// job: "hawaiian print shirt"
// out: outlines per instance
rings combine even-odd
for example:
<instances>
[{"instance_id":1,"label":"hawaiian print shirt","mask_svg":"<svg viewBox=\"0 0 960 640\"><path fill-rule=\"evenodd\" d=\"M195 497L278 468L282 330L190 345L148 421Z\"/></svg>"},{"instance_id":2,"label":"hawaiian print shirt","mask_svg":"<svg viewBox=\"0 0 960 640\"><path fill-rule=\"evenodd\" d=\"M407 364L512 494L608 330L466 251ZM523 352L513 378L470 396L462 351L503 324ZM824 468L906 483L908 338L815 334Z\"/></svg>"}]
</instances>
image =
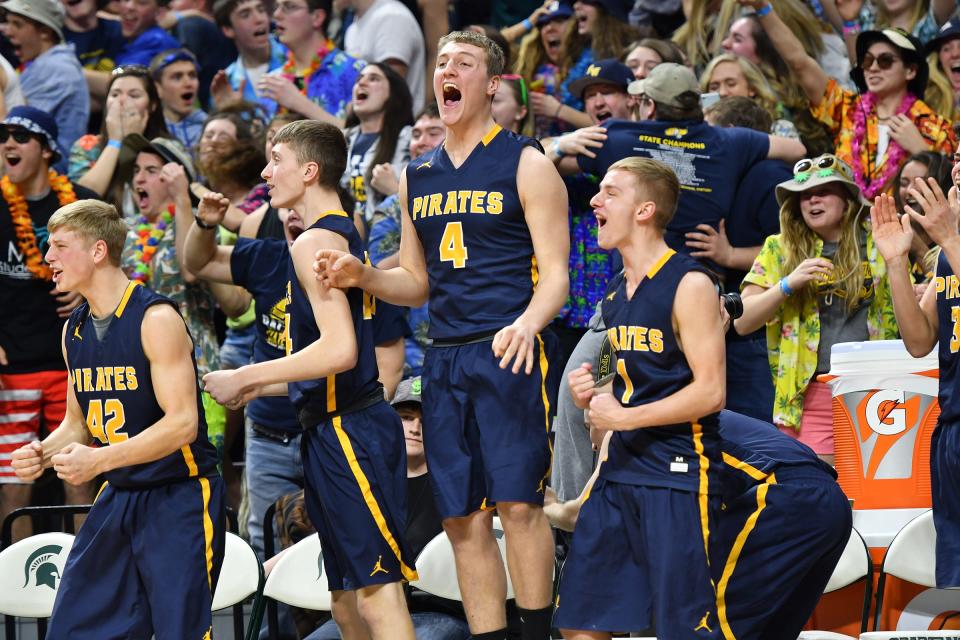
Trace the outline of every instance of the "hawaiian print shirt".
<instances>
[{"instance_id":1,"label":"hawaiian print shirt","mask_svg":"<svg viewBox=\"0 0 960 640\"><path fill-rule=\"evenodd\" d=\"M99 136L94 134L86 134L74 142L69 152L68 169L68 176L71 181L77 181L83 177L94 165L102 152L105 145L101 141Z\"/></svg>"},{"instance_id":2,"label":"hawaiian print shirt","mask_svg":"<svg viewBox=\"0 0 960 640\"><path fill-rule=\"evenodd\" d=\"M339 49L333 48L324 58L317 69L309 78L304 78L299 71L293 80L299 88L306 87L306 96L313 102L321 106L329 113L339 118L345 118L346 109L352 98L353 86L367 62L352 57ZM273 116L278 108L274 101L267 99L259 99L269 117ZM271 73L283 73L280 69Z\"/></svg>"},{"instance_id":3,"label":"hawaiian print shirt","mask_svg":"<svg viewBox=\"0 0 960 640\"><path fill-rule=\"evenodd\" d=\"M919 39L921 43L925 44L936 36L940 27L937 23L932 4L931 2L929 9L917 22L912 30L911 34ZM878 28L877 21L877 8L875 2L871 0L866 0L863 4L858 19L862 31L874 30Z\"/></svg>"},{"instance_id":4,"label":"hawaiian print shirt","mask_svg":"<svg viewBox=\"0 0 960 640\"><path fill-rule=\"evenodd\" d=\"M795 296L784 300L779 309L779 313L767 322L766 332L768 357L775 388L773 419L777 425L799 429L804 393L816 370L820 335L819 307L816 296ZM873 294L869 301L867 328L870 340L898 339L899 335L885 265L866 223L866 260L863 266L869 273L873 288ZM777 286L780 279L788 274L783 271L784 255L781 245L781 233L767 238L749 273L745 277L741 286L752 284L765 288ZM822 255L823 243L818 239L814 258Z\"/></svg>"},{"instance_id":5,"label":"hawaiian print shirt","mask_svg":"<svg viewBox=\"0 0 960 640\"><path fill-rule=\"evenodd\" d=\"M258 95L254 84L250 79L240 57L228 66L225 73L232 88L237 91L243 83L243 101L262 105L269 101L273 106L268 116L272 117L277 105L271 101L261 99ZM286 61L287 51L286 47L278 41L272 33L269 37L270 45L270 57L267 64L267 73L271 73L278 69L282 68Z\"/></svg>"},{"instance_id":6,"label":"hawaiian print shirt","mask_svg":"<svg viewBox=\"0 0 960 640\"><path fill-rule=\"evenodd\" d=\"M810 109L815 119L825 124L833 137L836 147L836 156L850 165L854 164L852 143L855 129L854 116L860 105L860 98L857 93L843 89L832 77L828 83L824 96L819 105ZM957 148L957 139L950 122L935 112L921 100L917 100L907 113L933 151L951 155ZM879 124L875 111L867 115L867 144L861 144L860 158L856 159L862 169L865 176L872 180L885 173L887 154L878 162L876 156ZM885 191L890 191L893 185L891 180ZM909 156L905 153L904 160Z\"/></svg>"},{"instance_id":7,"label":"hawaiian print shirt","mask_svg":"<svg viewBox=\"0 0 960 640\"><path fill-rule=\"evenodd\" d=\"M188 328L194 344L194 351L199 377L220 368L219 348L214 327L215 302L208 285L201 281L188 285L181 275L175 248L175 224L170 224L159 244L159 248L151 260L152 278L145 284L152 290L171 299L176 302ZM120 265L128 275L132 274L136 266L134 255L138 234L128 219L129 228Z\"/></svg>"}]
</instances>

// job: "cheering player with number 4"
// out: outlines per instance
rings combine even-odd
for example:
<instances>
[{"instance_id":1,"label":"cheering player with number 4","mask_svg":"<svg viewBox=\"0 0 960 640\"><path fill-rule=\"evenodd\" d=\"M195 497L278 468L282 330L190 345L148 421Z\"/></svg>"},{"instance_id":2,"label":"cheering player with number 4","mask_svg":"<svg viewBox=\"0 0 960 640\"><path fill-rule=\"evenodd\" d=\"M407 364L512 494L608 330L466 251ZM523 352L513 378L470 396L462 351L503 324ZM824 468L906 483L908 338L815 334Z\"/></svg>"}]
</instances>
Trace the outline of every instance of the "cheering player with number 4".
<instances>
[{"instance_id":1,"label":"cheering player with number 4","mask_svg":"<svg viewBox=\"0 0 960 640\"><path fill-rule=\"evenodd\" d=\"M549 636L553 541L542 507L544 481L550 465L548 434L553 406L547 391L554 368L547 363L556 338L543 330L562 307L568 292L567 202L564 184L536 141L504 131L492 121L491 105L503 68L503 52L490 40L476 33L455 32L440 39L433 85L447 134L444 145L409 163L399 187L403 210L399 268L377 271L344 252L322 251L317 254L318 277L330 287L360 286L379 298L398 305L419 306L429 297L431 347L424 361L424 442L438 507L454 549L460 586L472 636L484 640L505 639L505 576L491 529L493 502L497 507L507 539L508 563L521 617L523 640L543 640Z\"/></svg>"}]
</instances>

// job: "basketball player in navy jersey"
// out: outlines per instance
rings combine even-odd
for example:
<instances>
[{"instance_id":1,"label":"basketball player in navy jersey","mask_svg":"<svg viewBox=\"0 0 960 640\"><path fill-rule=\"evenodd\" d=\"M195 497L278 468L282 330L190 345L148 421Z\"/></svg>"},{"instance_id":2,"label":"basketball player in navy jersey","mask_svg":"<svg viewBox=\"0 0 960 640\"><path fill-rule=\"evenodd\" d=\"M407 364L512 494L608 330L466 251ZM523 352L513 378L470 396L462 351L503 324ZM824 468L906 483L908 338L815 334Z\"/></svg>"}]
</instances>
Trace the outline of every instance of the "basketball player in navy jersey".
<instances>
[{"instance_id":1,"label":"basketball player in navy jersey","mask_svg":"<svg viewBox=\"0 0 960 640\"><path fill-rule=\"evenodd\" d=\"M314 121L296 121L277 131L268 163L262 174L270 188L271 206L294 209L307 227L290 248L286 308L287 356L234 369L209 373L203 378L207 389L217 401L232 407L257 396L289 393L304 431L302 441L306 507L320 536L324 565L333 600L333 612L344 639L415 640L412 622L406 607L402 582L418 578L403 536L406 520L406 464L404 434L399 417L385 401L382 386L378 383L373 336L373 299L358 288L344 290L324 287L313 277L312 264L317 250L336 250L363 258L363 244L350 215L344 211L336 188L346 166L346 143L339 128ZM202 213L210 223L223 214L214 206ZM202 203L215 206L216 197Z\"/></svg>"},{"instance_id":2,"label":"basketball player in navy jersey","mask_svg":"<svg viewBox=\"0 0 960 640\"><path fill-rule=\"evenodd\" d=\"M546 640L550 629L553 555L553 539L542 509L544 482L550 466L549 431L556 385L549 355L557 339L544 329L558 313L568 294L567 194L558 173L534 140L503 131L493 120L490 107L503 69L503 52L489 39L473 32L455 32L441 38L433 82L442 121L448 129L445 144L408 164L400 185L402 228L398 268L378 271L343 253L320 252L316 269L327 286L359 286L379 298L398 305L419 306L429 297L431 347L424 360L424 443L438 508L454 548L460 589L473 638L499 640L506 637L505 605L506 578L491 527L494 502L506 534L508 562L525 640Z\"/></svg>"},{"instance_id":3,"label":"basketball player in navy jersey","mask_svg":"<svg viewBox=\"0 0 960 640\"><path fill-rule=\"evenodd\" d=\"M592 426L613 431L599 475L583 507L562 576L555 622L567 638L579 640L610 638L611 632L648 629L655 620L658 637L676 639L721 637L710 567L719 486L716 475L720 457L716 414L723 405L725 393L724 339L714 282L693 258L673 252L664 242L664 232L675 211L680 185L671 168L654 160L632 157L612 164L591 203L599 225L598 242L603 249L618 249L623 257L625 270L611 281L601 307L604 321L617 361L612 393L597 393L590 364L585 364L568 377L575 403L586 410Z\"/></svg>"},{"instance_id":4,"label":"basketball player in navy jersey","mask_svg":"<svg viewBox=\"0 0 960 640\"><path fill-rule=\"evenodd\" d=\"M198 386L192 341L175 303L128 279L119 266L127 227L113 205L83 199L58 210L49 220L50 246L46 256L59 290L78 292L88 301L73 311L64 328L63 349L70 376L66 416L58 429L42 442L33 442L13 453L12 463L21 479L34 480L51 465L61 479L78 485L102 474L107 479L74 542L55 601L47 638L67 640L137 638L210 638L211 606L223 556L225 523L223 482L217 471L217 452L208 439ZM100 446L91 448L91 436Z\"/></svg>"},{"instance_id":5,"label":"basketball player in navy jersey","mask_svg":"<svg viewBox=\"0 0 960 640\"><path fill-rule=\"evenodd\" d=\"M931 487L934 525L937 531L936 554L936 579L938 588L960 587L960 493L956 490L960 483L960 356L960 250L958 187L953 186L946 197L935 180L917 178L909 191L923 210L922 214L909 207L899 220L893 197L880 195L871 209L874 239L887 265L896 318L905 347L913 357L923 357L939 344L940 377L938 394L940 414L931 442ZM910 275L909 251L914 234L911 224L918 224L940 248L934 279L918 302L915 296ZM958 170L955 166L953 174L956 181Z\"/></svg>"}]
</instances>

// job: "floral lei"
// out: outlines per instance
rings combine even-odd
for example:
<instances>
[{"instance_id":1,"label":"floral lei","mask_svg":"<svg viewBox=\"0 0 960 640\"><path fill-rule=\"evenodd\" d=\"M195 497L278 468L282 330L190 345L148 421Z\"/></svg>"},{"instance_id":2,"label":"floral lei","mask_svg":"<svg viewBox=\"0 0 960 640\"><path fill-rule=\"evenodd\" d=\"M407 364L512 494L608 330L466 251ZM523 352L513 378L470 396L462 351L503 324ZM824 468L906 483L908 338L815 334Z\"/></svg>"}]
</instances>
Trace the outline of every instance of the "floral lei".
<instances>
[{"instance_id":1,"label":"floral lei","mask_svg":"<svg viewBox=\"0 0 960 640\"><path fill-rule=\"evenodd\" d=\"M4 199L8 206L13 223L18 246L20 251L25 257L27 268L36 278L47 281L52 280L52 270L44 261L36 241L36 237L32 219L29 210L29 206L19 186L10 182L9 177L5 176L0 181L0 190ZM76 201L77 197L68 178L51 169L48 172L48 178L51 188L56 194L61 207Z\"/></svg>"},{"instance_id":2,"label":"floral lei","mask_svg":"<svg viewBox=\"0 0 960 640\"><path fill-rule=\"evenodd\" d=\"M146 285L152 277L152 270L150 264L156 252L161 241L174 218L174 205L169 205L166 211L161 212L160 218L155 225L151 224L145 215L141 215L138 219L135 227L138 238L135 245L133 257L135 262L132 279Z\"/></svg>"},{"instance_id":3,"label":"floral lei","mask_svg":"<svg viewBox=\"0 0 960 640\"><path fill-rule=\"evenodd\" d=\"M311 77L319 68L323 60L333 49L335 45L329 38L314 55L311 60L310 64L305 73L301 76L297 73L296 64L292 51L287 51L287 58L281 70L282 75L295 84L303 95L307 96L307 86ZM299 86L298 80L302 80L303 86Z\"/></svg>"},{"instance_id":4,"label":"floral lei","mask_svg":"<svg viewBox=\"0 0 960 640\"><path fill-rule=\"evenodd\" d=\"M851 162L855 180L866 199L872 200L881 193L885 185L898 173L900 166L907 156L906 150L891 137L888 144L885 168L882 174L873 180L868 180L861 164L861 142L866 140L867 131L866 118L867 114L875 112L876 102L875 94L868 92L860 96L861 107L855 110L854 119L854 132L852 142L853 163ZM900 115L908 112L916 101L917 97L908 92L904 97L895 114Z\"/></svg>"}]
</instances>

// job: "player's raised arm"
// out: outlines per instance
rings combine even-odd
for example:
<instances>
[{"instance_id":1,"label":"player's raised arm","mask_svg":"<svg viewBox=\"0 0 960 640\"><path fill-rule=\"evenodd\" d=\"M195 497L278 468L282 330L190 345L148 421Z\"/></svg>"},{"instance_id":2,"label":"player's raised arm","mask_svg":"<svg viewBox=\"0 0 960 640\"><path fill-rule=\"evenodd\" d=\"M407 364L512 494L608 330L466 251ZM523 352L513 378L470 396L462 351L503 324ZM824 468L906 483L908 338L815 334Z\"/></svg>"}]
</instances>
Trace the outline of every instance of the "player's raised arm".
<instances>
[{"instance_id":1,"label":"player's raised arm","mask_svg":"<svg viewBox=\"0 0 960 640\"><path fill-rule=\"evenodd\" d=\"M429 288L423 250L409 215L407 201L406 171L400 178L399 199L401 207L401 234L399 254L399 267L383 270L363 264L346 250L324 249L317 251L313 268L319 281L326 287L345 288L360 287L377 298L395 305L413 307L422 306L427 300Z\"/></svg>"},{"instance_id":2,"label":"player's raised arm","mask_svg":"<svg viewBox=\"0 0 960 640\"><path fill-rule=\"evenodd\" d=\"M320 330L320 338L301 350L279 359L266 361L232 370L212 372L204 376L205 389L219 402L230 405L245 402L256 396L269 394L269 390L279 384L321 378L348 370L357 363L357 345L348 301L344 291L323 285L315 276L311 267L318 252L346 252L348 248L346 238L325 229L311 229L300 236L291 249L298 279L309 299L316 323Z\"/></svg>"},{"instance_id":3,"label":"player's raised arm","mask_svg":"<svg viewBox=\"0 0 960 640\"><path fill-rule=\"evenodd\" d=\"M725 345L715 286L708 276L700 272L692 272L683 277L677 290L674 306L675 330L694 379L680 390L660 400L634 407L623 407L611 394L599 394L592 399L588 415L591 424L604 429L625 430L661 425L696 421L723 408L725 401L726 378L725 369Z\"/></svg>"},{"instance_id":4,"label":"player's raised arm","mask_svg":"<svg viewBox=\"0 0 960 640\"><path fill-rule=\"evenodd\" d=\"M501 369L511 365L515 374L522 368L528 375L533 369L535 336L557 315L566 300L569 289L569 273L568 268L570 245L568 232L558 233L558 229L566 229L568 210L567 192L562 180L550 161L535 149L525 148L521 156L517 178L518 191L533 245L539 279L531 299L526 309L513 324L498 332L492 343L494 354L501 358ZM403 258L401 245L401 263Z\"/></svg>"},{"instance_id":5,"label":"player's raised arm","mask_svg":"<svg viewBox=\"0 0 960 640\"><path fill-rule=\"evenodd\" d=\"M234 284L230 263L233 247L218 245L216 229L223 221L230 201L221 194L208 191L201 200L194 223L190 226L185 243L185 263L189 270L201 279L226 284Z\"/></svg>"}]
</instances>

